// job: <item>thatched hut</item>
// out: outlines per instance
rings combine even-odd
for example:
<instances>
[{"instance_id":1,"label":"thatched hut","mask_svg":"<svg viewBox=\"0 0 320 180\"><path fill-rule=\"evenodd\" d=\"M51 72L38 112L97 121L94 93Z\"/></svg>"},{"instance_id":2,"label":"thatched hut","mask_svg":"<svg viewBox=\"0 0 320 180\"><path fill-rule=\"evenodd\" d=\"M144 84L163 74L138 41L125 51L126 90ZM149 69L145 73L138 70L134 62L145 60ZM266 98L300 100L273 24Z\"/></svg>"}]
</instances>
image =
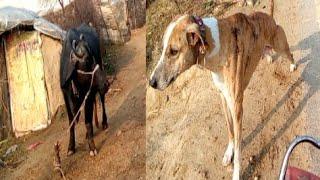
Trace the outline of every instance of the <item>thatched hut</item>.
<instances>
[{"instance_id":1,"label":"thatched hut","mask_svg":"<svg viewBox=\"0 0 320 180\"><path fill-rule=\"evenodd\" d=\"M50 123L59 106L63 105L63 99L59 84L59 64L60 54L62 46L61 43L66 33L58 26L47 21L31 11L10 7L0 8L0 103L0 140L5 138L11 133L18 137L30 132L46 128Z\"/></svg>"}]
</instances>

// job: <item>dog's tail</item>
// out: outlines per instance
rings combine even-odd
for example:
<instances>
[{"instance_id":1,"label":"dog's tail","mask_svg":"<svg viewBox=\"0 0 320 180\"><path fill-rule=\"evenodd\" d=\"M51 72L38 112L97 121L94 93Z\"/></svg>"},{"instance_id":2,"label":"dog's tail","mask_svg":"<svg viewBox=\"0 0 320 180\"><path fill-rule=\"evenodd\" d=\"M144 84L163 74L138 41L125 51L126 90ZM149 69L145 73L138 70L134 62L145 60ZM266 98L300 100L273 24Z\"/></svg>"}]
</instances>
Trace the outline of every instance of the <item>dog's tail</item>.
<instances>
[{"instance_id":1,"label":"dog's tail","mask_svg":"<svg viewBox=\"0 0 320 180\"><path fill-rule=\"evenodd\" d=\"M273 17L274 11L274 0L270 0L270 16Z\"/></svg>"}]
</instances>

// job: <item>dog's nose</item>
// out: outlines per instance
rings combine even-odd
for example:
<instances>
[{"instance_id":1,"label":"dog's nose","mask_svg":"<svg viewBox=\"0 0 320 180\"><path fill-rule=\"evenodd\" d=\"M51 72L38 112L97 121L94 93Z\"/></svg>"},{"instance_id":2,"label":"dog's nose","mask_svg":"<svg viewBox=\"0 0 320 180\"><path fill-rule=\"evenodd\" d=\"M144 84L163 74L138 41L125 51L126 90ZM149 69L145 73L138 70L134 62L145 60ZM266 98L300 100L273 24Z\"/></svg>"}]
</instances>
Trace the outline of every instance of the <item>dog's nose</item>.
<instances>
[{"instance_id":1,"label":"dog's nose","mask_svg":"<svg viewBox=\"0 0 320 180\"><path fill-rule=\"evenodd\" d=\"M149 82L149 85L154 88L157 88L157 82L155 78L151 78Z\"/></svg>"}]
</instances>

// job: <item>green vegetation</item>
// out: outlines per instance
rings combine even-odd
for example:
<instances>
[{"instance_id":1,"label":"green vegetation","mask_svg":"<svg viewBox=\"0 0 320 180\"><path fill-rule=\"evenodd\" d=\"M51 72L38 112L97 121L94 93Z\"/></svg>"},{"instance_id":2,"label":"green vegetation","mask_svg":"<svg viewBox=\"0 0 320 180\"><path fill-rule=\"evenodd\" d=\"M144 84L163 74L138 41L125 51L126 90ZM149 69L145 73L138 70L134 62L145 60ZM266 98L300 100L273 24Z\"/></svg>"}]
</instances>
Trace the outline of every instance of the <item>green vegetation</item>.
<instances>
[{"instance_id":1,"label":"green vegetation","mask_svg":"<svg viewBox=\"0 0 320 180\"><path fill-rule=\"evenodd\" d=\"M111 61L113 58L115 56L109 53L106 53L104 57L102 57L102 61L104 65L104 69L106 70L107 75L111 75L115 74L115 66Z\"/></svg>"}]
</instances>

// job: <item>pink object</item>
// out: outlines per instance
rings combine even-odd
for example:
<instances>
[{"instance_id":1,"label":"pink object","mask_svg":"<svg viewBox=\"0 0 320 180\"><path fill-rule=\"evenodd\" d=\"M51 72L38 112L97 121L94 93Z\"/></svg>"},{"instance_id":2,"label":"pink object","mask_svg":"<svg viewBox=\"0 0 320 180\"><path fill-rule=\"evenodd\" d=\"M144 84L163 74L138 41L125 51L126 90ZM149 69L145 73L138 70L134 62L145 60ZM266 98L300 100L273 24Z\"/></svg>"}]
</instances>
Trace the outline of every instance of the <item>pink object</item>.
<instances>
[{"instance_id":1,"label":"pink object","mask_svg":"<svg viewBox=\"0 0 320 180\"><path fill-rule=\"evenodd\" d=\"M306 180L320 180L320 178L317 176L313 174L298 168L294 167L289 167L286 172L285 180L303 180L301 179Z\"/></svg>"},{"instance_id":2,"label":"pink object","mask_svg":"<svg viewBox=\"0 0 320 180\"><path fill-rule=\"evenodd\" d=\"M27 149L28 150L33 150L38 146L41 144L43 144L43 142L38 142L34 143L28 146Z\"/></svg>"}]
</instances>

